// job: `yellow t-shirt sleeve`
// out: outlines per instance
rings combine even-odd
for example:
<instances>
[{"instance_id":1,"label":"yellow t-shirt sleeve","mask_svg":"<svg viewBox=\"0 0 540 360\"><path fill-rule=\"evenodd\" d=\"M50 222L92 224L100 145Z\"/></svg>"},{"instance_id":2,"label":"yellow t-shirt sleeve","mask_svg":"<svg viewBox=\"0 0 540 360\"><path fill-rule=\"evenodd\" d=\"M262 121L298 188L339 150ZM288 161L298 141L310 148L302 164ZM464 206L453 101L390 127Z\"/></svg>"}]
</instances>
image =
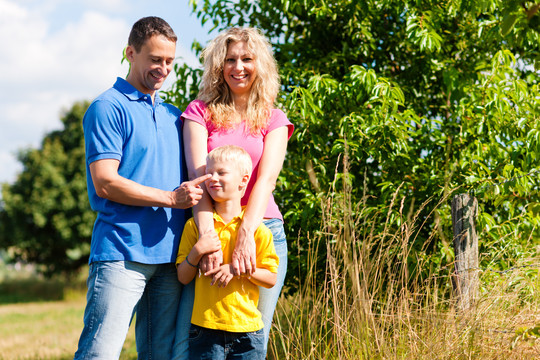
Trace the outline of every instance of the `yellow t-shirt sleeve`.
<instances>
[{"instance_id":1,"label":"yellow t-shirt sleeve","mask_svg":"<svg viewBox=\"0 0 540 360\"><path fill-rule=\"evenodd\" d=\"M254 236L257 250L256 257L257 268L261 268L266 269L273 273L277 273L279 263L279 259L276 253L273 241L273 236L270 230L262 223L256 231Z\"/></svg>"},{"instance_id":2,"label":"yellow t-shirt sleeve","mask_svg":"<svg viewBox=\"0 0 540 360\"><path fill-rule=\"evenodd\" d=\"M193 218L190 218L186 223L184 227L179 246L176 261L176 266L183 262L195 244L198 239L199 234L198 233L198 229Z\"/></svg>"}]
</instances>

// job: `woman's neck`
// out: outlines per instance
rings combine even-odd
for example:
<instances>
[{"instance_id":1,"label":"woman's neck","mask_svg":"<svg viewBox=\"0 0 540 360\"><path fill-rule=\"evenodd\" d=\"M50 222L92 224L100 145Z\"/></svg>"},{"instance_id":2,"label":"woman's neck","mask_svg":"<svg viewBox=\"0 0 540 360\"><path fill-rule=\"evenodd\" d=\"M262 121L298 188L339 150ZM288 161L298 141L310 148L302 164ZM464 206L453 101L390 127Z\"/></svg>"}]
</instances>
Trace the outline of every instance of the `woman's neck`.
<instances>
[{"instance_id":1,"label":"woman's neck","mask_svg":"<svg viewBox=\"0 0 540 360\"><path fill-rule=\"evenodd\" d=\"M239 114L243 115L247 112L248 102L249 95L247 94L245 95L239 95L234 97L233 99L233 103L235 107L236 112Z\"/></svg>"}]
</instances>

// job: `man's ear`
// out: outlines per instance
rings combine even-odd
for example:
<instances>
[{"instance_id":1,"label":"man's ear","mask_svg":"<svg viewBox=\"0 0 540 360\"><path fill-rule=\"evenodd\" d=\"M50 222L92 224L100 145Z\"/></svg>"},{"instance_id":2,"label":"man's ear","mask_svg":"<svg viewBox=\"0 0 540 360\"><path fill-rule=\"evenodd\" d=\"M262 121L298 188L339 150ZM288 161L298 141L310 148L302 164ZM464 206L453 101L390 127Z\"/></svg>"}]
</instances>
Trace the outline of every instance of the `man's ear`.
<instances>
[{"instance_id":1,"label":"man's ear","mask_svg":"<svg viewBox=\"0 0 540 360\"><path fill-rule=\"evenodd\" d=\"M130 62L128 63L132 63L135 52L136 52L133 46L129 45L126 48L125 53L126 59Z\"/></svg>"}]
</instances>

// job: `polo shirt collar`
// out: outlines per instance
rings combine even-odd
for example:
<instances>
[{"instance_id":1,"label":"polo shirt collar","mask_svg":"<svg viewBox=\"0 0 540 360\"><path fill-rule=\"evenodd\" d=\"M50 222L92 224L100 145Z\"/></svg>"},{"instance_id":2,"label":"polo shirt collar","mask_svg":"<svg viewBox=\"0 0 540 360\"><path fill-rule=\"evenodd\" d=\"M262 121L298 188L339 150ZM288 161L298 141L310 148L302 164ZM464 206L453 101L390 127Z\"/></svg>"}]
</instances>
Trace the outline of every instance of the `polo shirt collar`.
<instances>
[{"instance_id":1,"label":"polo shirt collar","mask_svg":"<svg viewBox=\"0 0 540 360\"><path fill-rule=\"evenodd\" d=\"M135 101L145 98L148 94L143 93L139 91L125 79L118 77L116 82L113 87L123 94L129 99ZM154 101L155 105L162 103L163 101L156 90Z\"/></svg>"},{"instance_id":2,"label":"polo shirt collar","mask_svg":"<svg viewBox=\"0 0 540 360\"><path fill-rule=\"evenodd\" d=\"M241 213L233 218L231 221L231 223L235 221L240 222L242 221L245 211L245 206L243 206L242 209ZM225 222L219 214L214 210L213 212L213 216L214 220L220 222L224 224L226 224Z\"/></svg>"}]
</instances>

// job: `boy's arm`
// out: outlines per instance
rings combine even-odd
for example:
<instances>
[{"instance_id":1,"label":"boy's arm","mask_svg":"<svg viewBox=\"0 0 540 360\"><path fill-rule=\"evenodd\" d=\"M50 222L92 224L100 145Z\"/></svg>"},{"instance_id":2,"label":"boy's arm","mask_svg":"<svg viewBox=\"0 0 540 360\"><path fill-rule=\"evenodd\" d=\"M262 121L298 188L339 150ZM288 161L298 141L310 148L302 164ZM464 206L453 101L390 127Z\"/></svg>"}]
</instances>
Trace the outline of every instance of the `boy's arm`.
<instances>
[{"instance_id":1,"label":"boy's arm","mask_svg":"<svg viewBox=\"0 0 540 360\"><path fill-rule=\"evenodd\" d=\"M261 286L267 288L272 288L276 284L277 278L277 273L272 272L267 269L261 268L256 268L254 272L250 276L246 275L242 275L245 277L257 286Z\"/></svg>"},{"instance_id":2,"label":"boy's arm","mask_svg":"<svg viewBox=\"0 0 540 360\"><path fill-rule=\"evenodd\" d=\"M205 254L212 253L220 249L221 249L221 243L216 233L209 232L201 236L192 248L186 257L177 267L177 277L180 282L185 285L192 281L198 271L198 265L200 260Z\"/></svg>"},{"instance_id":3,"label":"boy's arm","mask_svg":"<svg viewBox=\"0 0 540 360\"><path fill-rule=\"evenodd\" d=\"M274 286L277 280L277 274L272 272L267 269L261 268L256 268L254 272L250 275L242 275L242 277L246 278L253 283L258 286L262 286L266 288L270 288ZM227 286L230 281L233 277L233 271L232 264L224 264L219 267L211 270L204 274L206 276L212 276L212 280L211 285L217 284L219 288Z\"/></svg>"}]
</instances>

